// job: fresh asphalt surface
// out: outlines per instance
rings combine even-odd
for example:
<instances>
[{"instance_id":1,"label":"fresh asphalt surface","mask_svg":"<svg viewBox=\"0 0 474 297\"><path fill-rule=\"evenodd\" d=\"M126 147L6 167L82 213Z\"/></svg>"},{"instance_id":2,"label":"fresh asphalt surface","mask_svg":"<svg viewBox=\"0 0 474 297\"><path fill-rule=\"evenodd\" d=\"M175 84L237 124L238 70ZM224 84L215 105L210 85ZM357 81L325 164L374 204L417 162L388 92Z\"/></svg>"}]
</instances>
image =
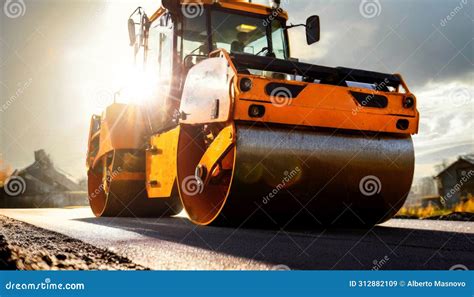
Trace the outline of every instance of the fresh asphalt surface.
<instances>
[{"instance_id":1,"label":"fresh asphalt surface","mask_svg":"<svg viewBox=\"0 0 474 297\"><path fill-rule=\"evenodd\" d=\"M0 209L0 214L15 219L70 236L99 247L106 248L137 263L153 269L201 270L216 269L292 269L304 269L333 270L344 269L367 270L375 269L386 270L394 269L447 270L454 266L474 269L474 222L460 222L403 220L394 219L382 225L369 229L264 230L203 227L193 225L183 217L155 219L129 218L95 218L88 208L71 208L69 209Z\"/></svg>"}]
</instances>

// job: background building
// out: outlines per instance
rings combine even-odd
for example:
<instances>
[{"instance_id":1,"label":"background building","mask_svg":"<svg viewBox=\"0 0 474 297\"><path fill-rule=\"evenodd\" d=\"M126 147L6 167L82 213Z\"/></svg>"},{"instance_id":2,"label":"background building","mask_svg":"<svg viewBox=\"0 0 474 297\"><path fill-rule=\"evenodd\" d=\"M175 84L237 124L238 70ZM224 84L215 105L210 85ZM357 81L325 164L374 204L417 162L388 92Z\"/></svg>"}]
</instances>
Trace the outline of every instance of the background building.
<instances>
[{"instance_id":1,"label":"background building","mask_svg":"<svg viewBox=\"0 0 474 297\"><path fill-rule=\"evenodd\" d=\"M461 157L442 171L435 177L437 182L438 192L441 197L441 201L448 208L452 207L462 201L462 198L466 198L470 194L474 194L474 154L461 156Z\"/></svg>"}]
</instances>

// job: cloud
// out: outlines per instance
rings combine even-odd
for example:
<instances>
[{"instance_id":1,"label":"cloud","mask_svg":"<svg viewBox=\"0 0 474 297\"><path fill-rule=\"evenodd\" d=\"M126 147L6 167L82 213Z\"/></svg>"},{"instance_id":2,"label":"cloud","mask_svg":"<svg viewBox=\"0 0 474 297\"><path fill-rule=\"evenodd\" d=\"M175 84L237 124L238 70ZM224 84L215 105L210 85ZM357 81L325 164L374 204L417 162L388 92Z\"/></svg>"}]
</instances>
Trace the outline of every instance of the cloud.
<instances>
[{"instance_id":1,"label":"cloud","mask_svg":"<svg viewBox=\"0 0 474 297\"><path fill-rule=\"evenodd\" d=\"M431 82L421 88L417 94L418 104L418 108L421 116L420 123L420 130L418 135L414 136L414 140L417 165L424 164L423 170L419 170L417 174L422 175L434 174L433 166L445 159L448 159L460 155L474 152L474 86L460 81L456 81L448 84L436 83Z\"/></svg>"},{"instance_id":2,"label":"cloud","mask_svg":"<svg viewBox=\"0 0 474 297\"><path fill-rule=\"evenodd\" d=\"M460 80L469 81L469 74L473 68L472 13L473 9L473 1L459 0L424 0L412 1L380 0L380 15L369 19L364 17L360 11L361 1L320 1L291 1L286 7L291 14L291 22L300 23L311 14L319 14L321 18L322 41L308 49L300 50L301 44L292 44L303 54L303 58L309 62L331 66L346 66L384 72L396 72L404 74L407 81L413 86L420 87L431 81L447 81ZM458 12L447 24L443 21L447 16L452 15L454 10ZM307 55L308 52L318 53L313 56Z\"/></svg>"}]
</instances>

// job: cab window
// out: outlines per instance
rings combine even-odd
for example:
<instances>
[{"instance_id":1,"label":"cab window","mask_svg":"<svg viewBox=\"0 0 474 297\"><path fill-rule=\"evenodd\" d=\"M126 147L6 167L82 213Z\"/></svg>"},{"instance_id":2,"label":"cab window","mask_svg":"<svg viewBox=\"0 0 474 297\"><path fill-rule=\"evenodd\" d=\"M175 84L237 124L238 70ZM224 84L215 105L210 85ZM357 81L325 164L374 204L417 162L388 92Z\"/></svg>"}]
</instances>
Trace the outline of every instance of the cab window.
<instances>
[{"instance_id":1,"label":"cab window","mask_svg":"<svg viewBox=\"0 0 474 297\"><path fill-rule=\"evenodd\" d=\"M183 62L186 68L189 68L194 65L202 59L208 56L209 52L208 38L207 25L207 17L205 11L201 15L191 18L184 18L184 25L182 35L182 54Z\"/></svg>"},{"instance_id":2,"label":"cab window","mask_svg":"<svg viewBox=\"0 0 474 297\"><path fill-rule=\"evenodd\" d=\"M170 14L166 14L151 24L149 31L148 39L146 64L147 72L162 77L170 76L172 72L173 48L173 24L169 15Z\"/></svg>"}]
</instances>

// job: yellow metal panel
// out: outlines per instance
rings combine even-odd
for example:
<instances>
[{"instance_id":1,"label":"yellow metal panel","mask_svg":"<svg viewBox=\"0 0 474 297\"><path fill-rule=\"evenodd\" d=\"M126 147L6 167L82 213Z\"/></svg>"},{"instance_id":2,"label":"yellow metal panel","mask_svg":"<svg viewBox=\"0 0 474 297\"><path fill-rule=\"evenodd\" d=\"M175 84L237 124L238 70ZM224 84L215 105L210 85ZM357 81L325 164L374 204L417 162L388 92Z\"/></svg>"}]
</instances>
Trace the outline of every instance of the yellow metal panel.
<instances>
[{"instance_id":1,"label":"yellow metal panel","mask_svg":"<svg viewBox=\"0 0 474 297\"><path fill-rule=\"evenodd\" d=\"M105 154L113 150L119 150L142 149L144 145L144 137L147 131L145 126L144 117L139 107L135 105L115 104L109 105L101 118L100 139L100 144L99 151L94 161L94 165Z\"/></svg>"},{"instance_id":2,"label":"yellow metal panel","mask_svg":"<svg viewBox=\"0 0 474 297\"><path fill-rule=\"evenodd\" d=\"M101 119L100 116L94 115L91 118L89 134L88 143L88 147L86 163L87 169L91 168L98 153L100 144L100 123Z\"/></svg>"},{"instance_id":3,"label":"yellow metal panel","mask_svg":"<svg viewBox=\"0 0 474 297\"><path fill-rule=\"evenodd\" d=\"M232 106L231 90L231 82L235 73L229 66L227 58L223 56L219 57L212 57L203 61L196 65L188 72L185 85L184 85L180 109L186 116L179 122L186 124L228 122Z\"/></svg>"},{"instance_id":4,"label":"yellow metal panel","mask_svg":"<svg viewBox=\"0 0 474 297\"><path fill-rule=\"evenodd\" d=\"M152 136L150 140L150 149L147 150L146 157L146 168L147 186L148 198L168 198L171 196L176 178L176 164L177 148L179 132L179 127L164 133Z\"/></svg>"},{"instance_id":5,"label":"yellow metal panel","mask_svg":"<svg viewBox=\"0 0 474 297\"><path fill-rule=\"evenodd\" d=\"M212 176L214 171L228 154L233 147L235 143L235 134L233 125L229 125L223 129L210 145L202 157L199 166L207 173L200 177L203 178L204 186L208 183Z\"/></svg>"}]
</instances>

